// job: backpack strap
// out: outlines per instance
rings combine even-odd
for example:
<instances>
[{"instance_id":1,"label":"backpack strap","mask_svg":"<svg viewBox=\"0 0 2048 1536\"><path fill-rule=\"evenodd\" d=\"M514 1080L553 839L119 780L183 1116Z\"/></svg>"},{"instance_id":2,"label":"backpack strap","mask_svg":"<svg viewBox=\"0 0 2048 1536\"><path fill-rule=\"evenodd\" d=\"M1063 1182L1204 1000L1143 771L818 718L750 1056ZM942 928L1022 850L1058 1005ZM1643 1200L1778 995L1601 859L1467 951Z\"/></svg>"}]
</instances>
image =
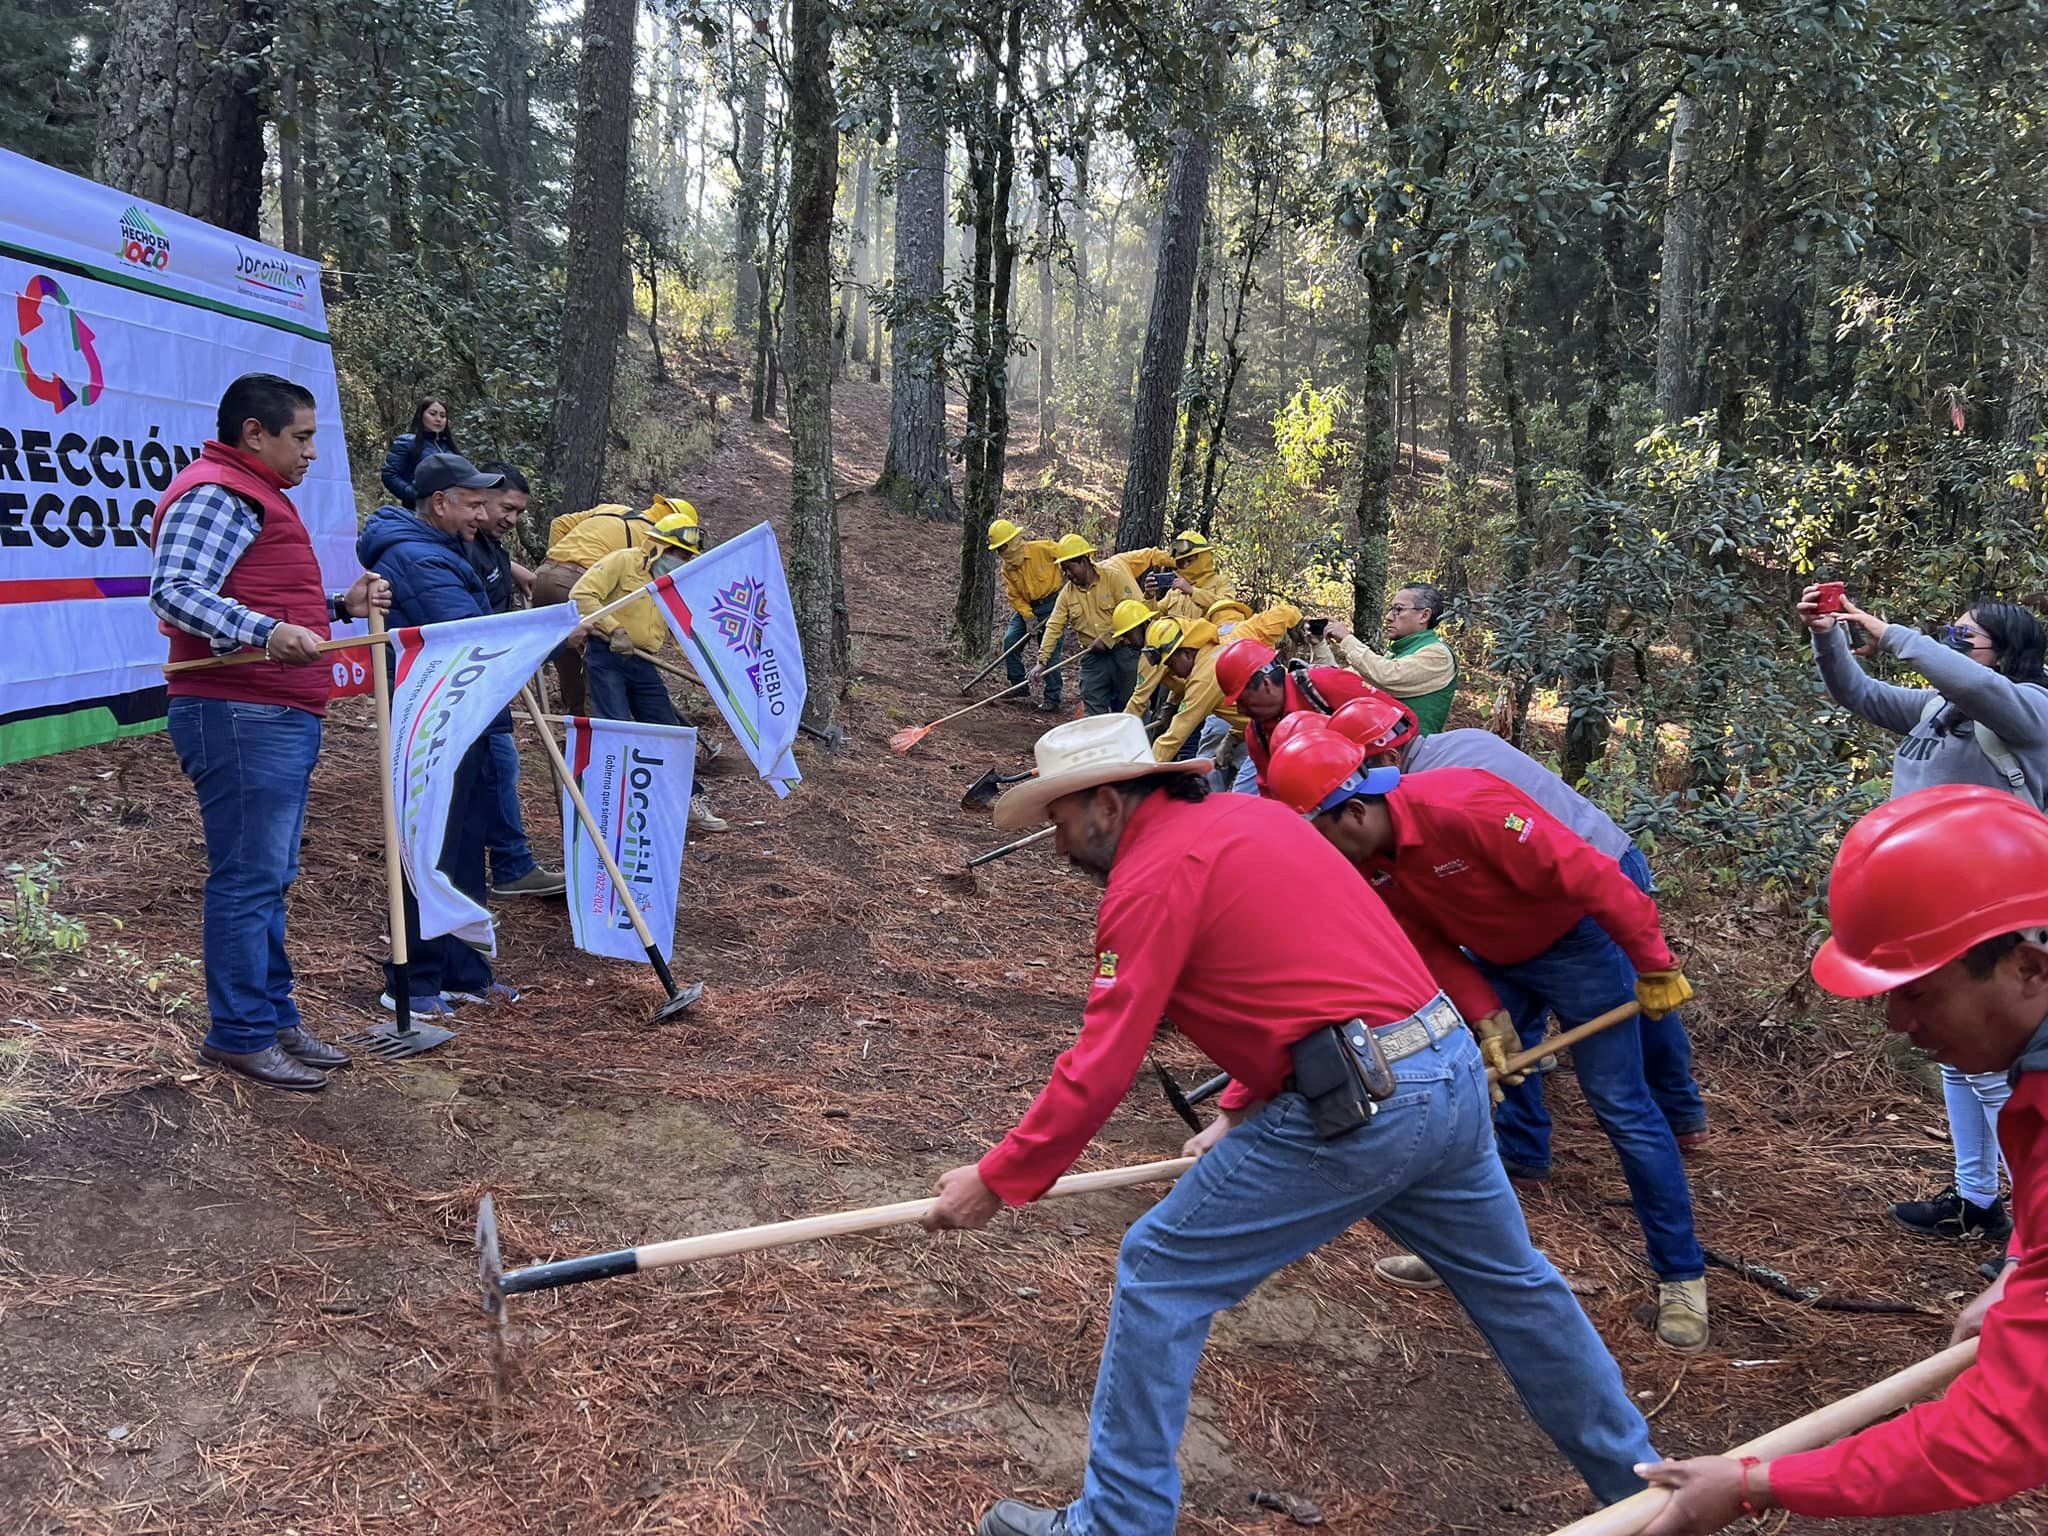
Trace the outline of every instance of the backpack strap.
<instances>
[{"instance_id":1,"label":"backpack strap","mask_svg":"<svg viewBox=\"0 0 2048 1536\"><path fill-rule=\"evenodd\" d=\"M1972 720L1973 738L1979 749L2005 782L2012 793L2038 808L2043 804L2041 798L2030 786L2018 758L1996 733L1982 722ZM1920 722L1926 724L1948 706L1948 701L1937 692L1921 710Z\"/></svg>"}]
</instances>

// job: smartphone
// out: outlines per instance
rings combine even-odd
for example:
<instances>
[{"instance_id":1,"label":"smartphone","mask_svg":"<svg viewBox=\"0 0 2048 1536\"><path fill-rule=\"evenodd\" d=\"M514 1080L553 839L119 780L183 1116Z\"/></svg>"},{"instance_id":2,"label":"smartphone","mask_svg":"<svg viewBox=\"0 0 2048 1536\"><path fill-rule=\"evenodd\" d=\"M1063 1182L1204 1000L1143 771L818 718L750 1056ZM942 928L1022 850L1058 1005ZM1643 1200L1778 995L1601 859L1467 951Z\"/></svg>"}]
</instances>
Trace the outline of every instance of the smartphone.
<instances>
[{"instance_id":1,"label":"smartphone","mask_svg":"<svg viewBox=\"0 0 2048 1536\"><path fill-rule=\"evenodd\" d=\"M1305 628L1309 634L1319 638L1323 636L1330 621L1325 617L1311 617L1305 621Z\"/></svg>"},{"instance_id":2,"label":"smartphone","mask_svg":"<svg viewBox=\"0 0 2048 1536\"><path fill-rule=\"evenodd\" d=\"M1844 604L1845 583L1835 581L1819 583L1816 604L1816 612L1823 615L1838 613Z\"/></svg>"}]
</instances>

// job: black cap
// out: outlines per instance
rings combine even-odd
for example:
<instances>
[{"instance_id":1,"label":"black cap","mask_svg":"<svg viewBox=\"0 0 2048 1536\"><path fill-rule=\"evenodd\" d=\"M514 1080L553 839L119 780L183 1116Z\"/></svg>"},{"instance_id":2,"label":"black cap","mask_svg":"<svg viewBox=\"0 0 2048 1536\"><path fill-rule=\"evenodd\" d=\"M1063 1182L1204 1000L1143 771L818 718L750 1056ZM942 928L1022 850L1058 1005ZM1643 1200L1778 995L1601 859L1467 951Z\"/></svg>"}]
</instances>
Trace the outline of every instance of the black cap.
<instances>
[{"instance_id":1,"label":"black cap","mask_svg":"<svg viewBox=\"0 0 2048 1536\"><path fill-rule=\"evenodd\" d=\"M424 502L436 493L453 488L476 489L499 489L505 484L503 475L487 475L481 472L465 457L451 453L435 453L423 457L418 464L413 479L416 502Z\"/></svg>"}]
</instances>

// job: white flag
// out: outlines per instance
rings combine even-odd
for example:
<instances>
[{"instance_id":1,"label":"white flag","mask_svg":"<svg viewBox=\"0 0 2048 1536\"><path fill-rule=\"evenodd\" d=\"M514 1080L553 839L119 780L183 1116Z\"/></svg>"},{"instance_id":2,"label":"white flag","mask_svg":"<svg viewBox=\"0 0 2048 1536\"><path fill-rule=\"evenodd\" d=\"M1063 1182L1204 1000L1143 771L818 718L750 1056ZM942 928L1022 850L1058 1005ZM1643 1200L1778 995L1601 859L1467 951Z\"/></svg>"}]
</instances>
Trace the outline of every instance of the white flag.
<instances>
[{"instance_id":1,"label":"white flag","mask_svg":"<svg viewBox=\"0 0 2048 1536\"><path fill-rule=\"evenodd\" d=\"M693 728L580 718L571 720L566 760L613 858L665 961L672 958L677 916L677 895L692 788L697 735ZM568 901L575 944L587 953L645 963L649 960L623 903L566 790L561 795Z\"/></svg>"},{"instance_id":2,"label":"white flag","mask_svg":"<svg viewBox=\"0 0 2048 1536\"><path fill-rule=\"evenodd\" d=\"M759 774L783 797L801 779L791 749L807 692L804 665L779 549L772 528L765 522L713 548L651 584L657 602L686 659L692 664Z\"/></svg>"},{"instance_id":3,"label":"white flag","mask_svg":"<svg viewBox=\"0 0 2048 1536\"><path fill-rule=\"evenodd\" d=\"M425 939L451 934L488 953L496 953L491 914L458 890L438 866L445 845L456 771L465 752L580 621L574 605L559 605L395 631L390 774L404 866L419 908L420 934Z\"/></svg>"}]
</instances>

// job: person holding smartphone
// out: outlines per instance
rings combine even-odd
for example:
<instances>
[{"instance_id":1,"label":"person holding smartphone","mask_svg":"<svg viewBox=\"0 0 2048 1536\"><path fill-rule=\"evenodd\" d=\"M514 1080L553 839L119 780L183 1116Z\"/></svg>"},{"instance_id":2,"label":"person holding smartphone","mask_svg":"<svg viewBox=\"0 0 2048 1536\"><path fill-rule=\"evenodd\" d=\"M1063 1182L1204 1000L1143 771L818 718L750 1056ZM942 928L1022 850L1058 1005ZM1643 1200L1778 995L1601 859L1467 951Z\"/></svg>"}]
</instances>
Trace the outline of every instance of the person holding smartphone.
<instances>
[{"instance_id":1,"label":"person holding smartphone","mask_svg":"<svg viewBox=\"0 0 2048 1536\"><path fill-rule=\"evenodd\" d=\"M1809 630L1821 678L1831 697L1862 718L1901 737L1894 759L1891 792L1895 799L1929 787L1971 784L2009 793L2038 808L2048 790L2048 674L2043 671L2045 636L2034 614L2019 604L1981 597L1932 637L1909 625L1885 622L1827 584L1807 587L1795 611ZM1942 1074L1954 1156L1953 1182L1931 1199L1902 1201L1891 1206L1892 1219L1919 1235L1951 1241L1978 1238L2003 1245L2012 1229L2001 1195L1997 1118L2012 1091L2003 1072L1970 1073L1944 1063ZM1920 674L1928 686L1902 686L1873 679L1851 654L1850 633L1864 637L1857 654L1887 653Z\"/></svg>"}]
</instances>

